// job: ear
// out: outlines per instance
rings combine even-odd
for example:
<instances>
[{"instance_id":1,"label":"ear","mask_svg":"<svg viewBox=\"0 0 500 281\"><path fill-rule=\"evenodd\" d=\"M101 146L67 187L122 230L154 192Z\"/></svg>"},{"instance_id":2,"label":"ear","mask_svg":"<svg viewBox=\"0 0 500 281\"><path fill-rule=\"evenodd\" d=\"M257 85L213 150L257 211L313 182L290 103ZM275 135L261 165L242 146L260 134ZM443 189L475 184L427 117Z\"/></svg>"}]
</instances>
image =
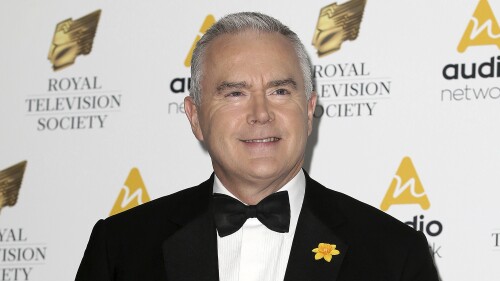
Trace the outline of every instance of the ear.
<instances>
[{"instance_id":1,"label":"ear","mask_svg":"<svg viewBox=\"0 0 500 281\"><path fill-rule=\"evenodd\" d=\"M195 103L192 97L188 96L184 98L184 109L187 117L190 123L192 130L192 131L195 136L199 141L203 142L204 139L203 136L200 126L198 112L198 108Z\"/></svg>"},{"instance_id":2,"label":"ear","mask_svg":"<svg viewBox=\"0 0 500 281\"><path fill-rule=\"evenodd\" d=\"M316 107L317 100L317 96L316 92L312 91L311 96L307 103L307 107L308 127L308 135L310 135L312 131L313 125L314 112Z\"/></svg>"}]
</instances>

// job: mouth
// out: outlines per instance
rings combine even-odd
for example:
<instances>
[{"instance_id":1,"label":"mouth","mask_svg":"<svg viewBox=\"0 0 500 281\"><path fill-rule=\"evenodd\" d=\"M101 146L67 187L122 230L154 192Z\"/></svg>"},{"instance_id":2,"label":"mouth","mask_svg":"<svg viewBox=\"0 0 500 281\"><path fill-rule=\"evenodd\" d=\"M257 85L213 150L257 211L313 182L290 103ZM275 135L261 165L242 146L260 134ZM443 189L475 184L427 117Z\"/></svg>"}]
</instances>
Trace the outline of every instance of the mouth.
<instances>
[{"instance_id":1,"label":"mouth","mask_svg":"<svg viewBox=\"0 0 500 281\"><path fill-rule=\"evenodd\" d=\"M270 138L257 139L241 140L242 141L246 143L265 143L276 142L280 140L281 140L281 138L273 137L268 137Z\"/></svg>"}]
</instances>

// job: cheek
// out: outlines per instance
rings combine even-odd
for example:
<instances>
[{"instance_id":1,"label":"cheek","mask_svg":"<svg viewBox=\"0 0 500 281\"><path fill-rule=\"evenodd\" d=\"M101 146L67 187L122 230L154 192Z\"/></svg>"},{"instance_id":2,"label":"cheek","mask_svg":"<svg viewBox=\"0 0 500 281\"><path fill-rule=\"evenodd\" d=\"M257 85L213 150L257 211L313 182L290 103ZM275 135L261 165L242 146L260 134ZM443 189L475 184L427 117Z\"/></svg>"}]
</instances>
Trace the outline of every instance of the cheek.
<instances>
[{"instance_id":1,"label":"cheek","mask_svg":"<svg viewBox=\"0 0 500 281\"><path fill-rule=\"evenodd\" d=\"M235 138L237 134L239 126L241 122L241 112L231 109L221 109L207 114L205 121L208 120L204 127L204 135L208 137L210 141L215 143L213 144L220 144Z\"/></svg>"},{"instance_id":2,"label":"cheek","mask_svg":"<svg viewBox=\"0 0 500 281\"><path fill-rule=\"evenodd\" d=\"M284 121L284 126L283 124L284 129L288 130L290 134L295 134L297 137L302 138L304 134L307 137L309 129L307 113L299 108L295 107L281 112L281 117L280 119Z\"/></svg>"}]
</instances>

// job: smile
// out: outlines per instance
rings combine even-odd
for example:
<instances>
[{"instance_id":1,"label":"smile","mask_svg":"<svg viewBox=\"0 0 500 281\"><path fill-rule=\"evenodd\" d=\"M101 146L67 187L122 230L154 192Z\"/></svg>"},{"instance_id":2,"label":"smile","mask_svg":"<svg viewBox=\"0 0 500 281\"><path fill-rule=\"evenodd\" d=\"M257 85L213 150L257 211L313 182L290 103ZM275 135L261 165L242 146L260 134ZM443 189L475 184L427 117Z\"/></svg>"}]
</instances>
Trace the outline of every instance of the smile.
<instances>
[{"instance_id":1,"label":"smile","mask_svg":"<svg viewBox=\"0 0 500 281\"><path fill-rule=\"evenodd\" d=\"M271 137L269 138L259 139L243 140L241 141L248 143L262 143L275 142L280 140L280 138L275 137Z\"/></svg>"}]
</instances>

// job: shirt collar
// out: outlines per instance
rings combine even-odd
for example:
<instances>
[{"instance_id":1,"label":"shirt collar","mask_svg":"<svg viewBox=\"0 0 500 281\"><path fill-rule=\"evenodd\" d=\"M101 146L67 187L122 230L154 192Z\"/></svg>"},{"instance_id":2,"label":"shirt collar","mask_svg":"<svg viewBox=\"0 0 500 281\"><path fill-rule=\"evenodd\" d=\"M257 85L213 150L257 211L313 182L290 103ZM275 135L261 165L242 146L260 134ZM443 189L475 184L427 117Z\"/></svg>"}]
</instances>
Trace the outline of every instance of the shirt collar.
<instances>
[{"instance_id":1,"label":"shirt collar","mask_svg":"<svg viewBox=\"0 0 500 281\"><path fill-rule=\"evenodd\" d=\"M299 215L301 210L305 192L306 181L304 173L302 168L297 175L293 178L281 188L277 191L287 191L289 196L290 204L291 215L290 222L290 229L289 233L293 234L295 231ZM228 195L240 201L242 201L237 198L230 192L227 189L218 178L215 174L213 188L213 193L218 193Z\"/></svg>"}]
</instances>

